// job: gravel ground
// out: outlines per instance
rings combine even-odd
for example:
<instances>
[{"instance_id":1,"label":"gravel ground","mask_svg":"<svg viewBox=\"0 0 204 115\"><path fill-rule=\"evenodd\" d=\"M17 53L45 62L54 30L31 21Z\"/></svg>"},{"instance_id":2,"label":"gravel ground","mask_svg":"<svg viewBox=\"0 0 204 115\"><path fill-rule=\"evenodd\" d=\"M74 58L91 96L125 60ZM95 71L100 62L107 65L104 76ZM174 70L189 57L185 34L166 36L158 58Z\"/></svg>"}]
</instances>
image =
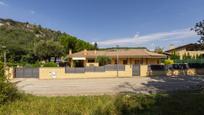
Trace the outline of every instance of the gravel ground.
<instances>
[{"instance_id":1,"label":"gravel ground","mask_svg":"<svg viewBox=\"0 0 204 115\"><path fill-rule=\"evenodd\" d=\"M15 83L16 83L19 90L23 91L26 93L43 96L63 96L90 95L94 95L115 94L124 92L145 93L155 93L163 91L185 90L193 89L198 87L199 88L204 86L204 78L202 77L156 77L152 78L146 77L135 77L133 78L112 78L90 79L77 79L55 80L47 80L31 79L33 78L27 79L15 79L11 81Z\"/></svg>"}]
</instances>

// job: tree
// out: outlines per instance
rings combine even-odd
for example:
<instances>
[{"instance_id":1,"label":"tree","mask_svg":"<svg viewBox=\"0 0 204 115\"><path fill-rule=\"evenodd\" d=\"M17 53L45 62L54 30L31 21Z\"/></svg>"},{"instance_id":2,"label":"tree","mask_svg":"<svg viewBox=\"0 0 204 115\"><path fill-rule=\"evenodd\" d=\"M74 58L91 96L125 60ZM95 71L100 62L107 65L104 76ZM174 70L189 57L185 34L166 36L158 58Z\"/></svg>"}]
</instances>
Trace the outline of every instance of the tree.
<instances>
[{"instance_id":1,"label":"tree","mask_svg":"<svg viewBox=\"0 0 204 115\"><path fill-rule=\"evenodd\" d=\"M33 42L34 44L34 39L30 39L34 37L34 35L30 32L26 32L22 30L17 29L9 30L6 28L0 27L0 45L5 45L8 51L7 55L7 59L9 60L13 60L13 62L21 62L22 58L26 56L25 55L29 54L31 55L33 54L32 50Z\"/></svg>"},{"instance_id":2,"label":"tree","mask_svg":"<svg viewBox=\"0 0 204 115\"><path fill-rule=\"evenodd\" d=\"M96 62L98 62L100 66L103 66L111 63L111 58L110 58L106 56L99 56L96 58Z\"/></svg>"},{"instance_id":3,"label":"tree","mask_svg":"<svg viewBox=\"0 0 204 115\"><path fill-rule=\"evenodd\" d=\"M77 51L75 52L81 51L85 49L89 50L93 50L94 48L94 46L87 42L81 41L83 40L78 40L76 43L76 45L74 51Z\"/></svg>"},{"instance_id":4,"label":"tree","mask_svg":"<svg viewBox=\"0 0 204 115\"><path fill-rule=\"evenodd\" d=\"M197 34L198 35L200 36L200 40L198 41L202 47L203 50L204 48L204 20L202 21L201 21L195 24L197 25L193 26L195 27L190 30L194 30Z\"/></svg>"},{"instance_id":5,"label":"tree","mask_svg":"<svg viewBox=\"0 0 204 115\"><path fill-rule=\"evenodd\" d=\"M98 49L98 45L97 42L94 42L94 49L97 50Z\"/></svg>"},{"instance_id":6,"label":"tree","mask_svg":"<svg viewBox=\"0 0 204 115\"><path fill-rule=\"evenodd\" d=\"M5 104L7 102L11 102L18 98L19 98L20 94L19 96L17 89L14 84L10 83L8 79L7 81L6 75L3 73L5 72L4 69L5 69L3 64L0 60L0 105Z\"/></svg>"},{"instance_id":7,"label":"tree","mask_svg":"<svg viewBox=\"0 0 204 115\"><path fill-rule=\"evenodd\" d=\"M47 43L48 50L50 57L55 57L55 61L56 63L56 58L59 57L61 57L62 56L64 51L64 47L57 41L48 40Z\"/></svg>"},{"instance_id":8,"label":"tree","mask_svg":"<svg viewBox=\"0 0 204 115\"><path fill-rule=\"evenodd\" d=\"M42 40L36 44L34 48L34 54L38 57L40 58L38 59L44 60L48 60L50 62L51 57L55 57L55 59L56 61L56 58L62 56L63 54L63 47L59 42L51 40L45 41Z\"/></svg>"},{"instance_id":9,"label":"tree","mask_svg":"<svg viewBox=\"0 0 204 115\"><path fill-rule=\"evenodd\" d=\"M76 45L76 43L77 39L75 37L68 35L64 34L60 36L59 37L60 42L64 47L65 54L67 54L71 48L73 50L73 53Z\"/></svg>"},{"instance_id":10,"label":"tree","mask_svg":"<svg viewBox=\"0 0 204 115\"><path fill-rule=\"evenodd\" d=\"M180 56L174 52L173 53L170 57L170 59L175 60L179 60L180 58Z\"/></svg>"},{"instance_id":11,"label":"tree","mask_svg":"<svg viewBox=\"0 0 204 115\"><path fill-rule=\"evenodd\" d=\"M37 56L40 60L44 60L48 59L48 54L49 56L48 51L46 41L42 40L38 42L34 47L34 52L35 56Z\"/></svg>"},{"instance_id":12,"label":"tree","mask_svg":"<svg viewBox=\"0 0 204 115\"><path fill-rule=\"evenodd\" d=\"M163 48L157 47L156 47L154 51L155 52L161 54L163 53Z\"/></svg>"},{"instance_id":13,"label":"tree","mask_svg":"<svg viewBox=\"0 0 204 115\"><path fill-rule=\"evenodd\" d=\"M65 56L67 55L69 51L71 48L73 52L77 52L85 49L89 50L94 49L93 45L89 43L79 39L78 38L65 33L61 33L60 31L56 31L46 28L41 27L43 26L38 25L30 24L27 22L23 23L8 19L0 19L0 22L4 25L0 26L0 45L5 45L8 51L7 54L7 59L9 62L16 63L35 63L39 60L46 60L50 58L50 56L56 57L61 56L62 52L64 57ZM0 54L0 58L2 61L2 57ZM52 43L47 43L50 42Z\"/></svg>"},{"instance_id":14,"label":"tree","mask_svg":"<svg viewBox=\"0 0 204 115\"><path fill-rule=\"evenodd\" d=\"M186 52L183 56L184 61L186 59L192 59L192 57L188 52L186 55Z\"/></svg>"},{"instance_id":15,"label":"tree","mask_svg":"<svg viewBox=\"0 0 204 115\"><path fill-rule=\"evenodd\" d=\"M65 55L67 55L67 53L68 53L70 49L74 52L76 52L81 51L85 49L89 50L93 50L94 48L94 46L89 43L82 40L76 38L76 37L65 34L64 34L60 36L59 37L60 42L64 47Z\"/></svg>"}]
</instances>

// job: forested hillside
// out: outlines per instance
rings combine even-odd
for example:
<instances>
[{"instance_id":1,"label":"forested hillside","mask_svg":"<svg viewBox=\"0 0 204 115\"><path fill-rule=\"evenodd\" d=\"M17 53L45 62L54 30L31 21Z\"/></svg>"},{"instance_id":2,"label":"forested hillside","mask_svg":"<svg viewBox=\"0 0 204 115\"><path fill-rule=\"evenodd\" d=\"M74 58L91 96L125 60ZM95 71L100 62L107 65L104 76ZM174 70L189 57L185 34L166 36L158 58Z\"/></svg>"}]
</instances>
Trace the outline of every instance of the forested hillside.
<instances>
[{"instance_id":1,"label":"forested hillside","mask_svg":"<svg viewBox=\"0 0 204 115\"><path fill-rule=\"evenodd\" d=\"M89 43L79 39L75 37L68 34L46 28L44 28L39 25L29 24L31 23L25 22L19 22L9 19L0 19L0 46L6 46L7 54L7 58L9 62L16 63L26 62L27 63L34 63L37 61L43 61L41 60L49 61L51 57L56 57L66 56L70 48L74 52L76 52L85 49L94 49L94 46ZM1 58L2 60L2 56L1 54Z\"/></svg>"}]
</instances>

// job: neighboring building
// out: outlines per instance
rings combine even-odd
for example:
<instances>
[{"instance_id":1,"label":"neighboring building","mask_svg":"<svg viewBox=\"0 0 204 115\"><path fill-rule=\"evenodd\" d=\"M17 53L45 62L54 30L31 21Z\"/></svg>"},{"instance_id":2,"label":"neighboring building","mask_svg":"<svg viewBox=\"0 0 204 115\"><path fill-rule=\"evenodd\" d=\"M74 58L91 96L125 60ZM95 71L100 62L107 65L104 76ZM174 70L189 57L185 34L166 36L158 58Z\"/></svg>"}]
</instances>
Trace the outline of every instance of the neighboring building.
<instances>
[{"instance_id":1,"label":"neighboring building","mask_svg":"<svg viewBox=\"0 0 204 115\"><path fill-rule=\"evenodd\" d=\"M169 55L174 54L175 54L180 56L180 59L183 59L183 56L186 55L190 55L191 57L195 57L196 58L198 56L202 56L203 58L204 54L204 50L202 50L200 45L198 44L189 44L185 45L174 48L167 50L166 53L171 54Z\"/></svg>"},{"instance_id":2,"label":"neighboring building","mask_svg":"<svg viewBox=\"0 0 204 115\"><path fill-rule=\"evenodd\" d=\"M106 56L111 58L111 64L117 64L117 56L118 54L119 64L125 64L123 65L132 64L160 64L162 59L166 58L166 55L154 53L155 52L151 52L146 49L121 49L117 50L115 49L111 49L109 50L94 50L88 51L86 50L75 53L72 54L70 50L69 55L70 56L68 56L71 67L76 67L93 66L99 66L99 65L96 61L97 56Z\"/></svg>"}]
</instances>

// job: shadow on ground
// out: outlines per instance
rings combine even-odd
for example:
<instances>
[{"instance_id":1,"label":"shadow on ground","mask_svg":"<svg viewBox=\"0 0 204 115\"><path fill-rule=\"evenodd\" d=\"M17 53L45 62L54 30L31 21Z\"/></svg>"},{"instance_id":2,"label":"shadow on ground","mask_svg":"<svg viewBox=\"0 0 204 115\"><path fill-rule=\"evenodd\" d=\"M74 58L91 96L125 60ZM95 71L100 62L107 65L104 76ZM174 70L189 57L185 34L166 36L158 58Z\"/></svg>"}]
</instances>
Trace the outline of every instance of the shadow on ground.
<instances>
[{"instance_id":1,"label":"shadow on ground","mask_svg":"<svg viewBox=\"0 0 204 115\"><path fill-rule=\"evenodd\" d=\"M145 83L142 83L143 87L139 88L128 82L125 82L125 83L118 86L119 89L129 89L128 92L120 92L120 94L117 98L115 102L115 105L120 114L129 115L145 114L146 115L199 115L203 115L204 113L203 108L204 110L204 90L203 92L204 86L204 78L200 77L194 78L196 77L154 77L149 81Z\"/></svg>"},{"instance_id":2,"label":"shadow on ground","mask_svg":"<svg viewBox=\"0 0 204 115\"><path fill-rule=\"evenodd\" d=\"M132 84L129 82L125 82L117 86L119 87L115 88L121 92L124 92L141 93L149 94L161 92L177 91L182 90L191 90L200 89L204 88L204 77L192 77L188 76L182 77L183 76L179 77L151 77L147 82L139 84L141 85L139 86L136 84Z\"/></svg>"}]
</instances>

